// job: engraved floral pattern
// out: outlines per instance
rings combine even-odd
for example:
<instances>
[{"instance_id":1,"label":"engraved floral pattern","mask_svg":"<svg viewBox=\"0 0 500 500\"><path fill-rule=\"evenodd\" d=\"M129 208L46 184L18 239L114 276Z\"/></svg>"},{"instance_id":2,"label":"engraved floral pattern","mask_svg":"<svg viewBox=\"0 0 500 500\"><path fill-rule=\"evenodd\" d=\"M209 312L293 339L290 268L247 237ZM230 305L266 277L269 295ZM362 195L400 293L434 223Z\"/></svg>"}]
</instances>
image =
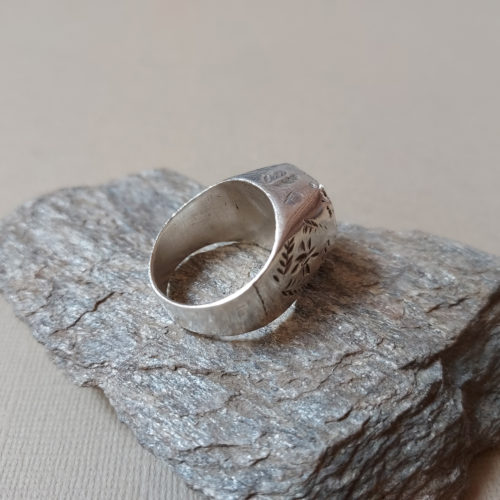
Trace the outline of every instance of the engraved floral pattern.
<instances>
[{"instance_id":1,"label":"engraved floral pattern","mask_svg":"<svg viewBox=\"0 0 500 500\"><path fill-rule=\"evenodd\" d=\"M334 218L334 212L332 204L323 186L322 187L321 185L320 190L322 196L321 200L325 205L325 207L328 213L330 218Z\"/></svg>"},{"instance_id":2,"label":"engraved floral pattern","mask_svg":"<svg viewBox=\"0 0 500 500\"><path fill-rule=\"evenodd\" d=\"M310 265L311 261L320 255L320 253L312 244L311 237L306 241L302 240L299 245L299 249L301 252L296 258L296 262L300 264L301 271L303 276L311 273Z\"/></svg>"},{"instance_id":3,"label":"engraved floral pattern","mask_svg":"<svg viewBox=\"0 0 500 500\"><path fill-rule=\"evenodd\" d=\"M280 257L279 264L277 271L278 274L276 274L272 277L278 282L280 281L279 274L284 276L288 274L294 274L296 271L296 267L291 268L293 261L293 253L295 245L295 237L293 237L285 243L283 251Z\"/></svg>"},{"instance_id":4,"label":"engraved floral pattern","mask_svg":"<svg viewBox=\"0 0 500 500\"><path fill-rule=\"evenodd\" d=\"M304 218L304 224L302 230L304 234L310 234L315 231L322 227L321 223L316 222L314 219L310 219L306 218L305 220Z\"/></svg>"},{"instance_id":5,"label":"engraved floral pattern","mask_svg":"<svg viewBox=\"0 0 500 500\"><path fill-rule=\"evenodd\" d=\"M334 218L334 213L332 205L323 187L319 187L323 208L317 216L313 218L305 218L301 229L284 244L273 279L278 283L286 283L281 293L286 296L291 296L297 294L303 284L304 284L318 260L322 258L328 251L331 245L330 239L323 241L320 234L327 230L331 222L329 220Z\"/></svg>"}]
</instances>

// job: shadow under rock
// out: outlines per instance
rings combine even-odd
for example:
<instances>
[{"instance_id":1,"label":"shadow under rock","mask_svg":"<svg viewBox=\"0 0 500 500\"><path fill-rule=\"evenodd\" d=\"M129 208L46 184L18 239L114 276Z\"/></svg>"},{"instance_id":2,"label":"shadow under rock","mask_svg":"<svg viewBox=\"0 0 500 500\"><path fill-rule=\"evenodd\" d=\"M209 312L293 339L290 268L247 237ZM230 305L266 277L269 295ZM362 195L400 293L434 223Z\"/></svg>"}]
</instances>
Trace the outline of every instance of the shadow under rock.
<instances>
[{"instance_id":1,"label":"shadow under rock","mask_svg":"<svg viewBox=\"0 0 500 500\"><path fill-rule=\"evenodd\" d=\"M296 301L285 313L268 325L253 332L227 338L213 337L220 340L238 342L285 344L302 337L312 336L326 324L331 325L333 317L340 308L344 314L359 305L366 293L380 282L380 276L375 261L368 251L356 241L346 236L339 235L329 255L309 284L301 290ZM182 263L176 271L169 286L168 294L174 300L185 303L194 304L208 303L220 299L233 293L250 281L259 271L269 257L269 250L247 243L229 243L196 253Z\"/></svg>"}]
</instances>

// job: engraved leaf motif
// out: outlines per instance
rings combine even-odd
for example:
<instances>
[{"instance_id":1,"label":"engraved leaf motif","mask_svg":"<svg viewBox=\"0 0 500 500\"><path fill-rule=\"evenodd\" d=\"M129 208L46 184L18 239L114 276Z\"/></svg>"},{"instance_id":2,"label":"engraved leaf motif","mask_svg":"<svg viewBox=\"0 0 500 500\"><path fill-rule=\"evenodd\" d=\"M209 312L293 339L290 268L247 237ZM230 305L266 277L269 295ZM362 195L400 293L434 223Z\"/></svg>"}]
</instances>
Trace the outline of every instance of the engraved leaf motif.
<instances>
[{"instance_id":1,"label":"engraved leaf motif","mask_svg":"<svg viewBox=\"0 0 500 500\"><path fill-rule=\"evenodd\" d=\"M321 201L326 205L326 209L328 213L330 218L333 218L334 214L334 212L332 204L330 199L328 196L324 187L320 187L321 197Z\"/></svg>"},{"instance_id":2,"label":"engraved leaf motif","mask_svg":"<svg viewBox=\"0 0 500 500\"><path fill-rule=\"evenodd\" d=\"M295 237L292 237L285 243L284 248L280 256L279 265L277 269L276 268L277 273L282 275L286 275L290 269L293 263L293 253L295 245ZM280 280L279 276L276 273L273 277L278 283Z\"/></svg>"},{"instance_id":3,"label":"engraved leaf motif","mask_svg":"<svg viewBox=\"0 0 500 500\"><path fill-rule=\"evenodd\" d=\"M305 218L303 222L302 230L291 238L285 243L281 254L279 257L278 266L272 278L280 284L282 277L290 276L289 281L281 293L286 296L290 296L296 294L304 282L307 275L311 274L314 260L318 258L326 249L331 244L328 240L327 247L320 249L316 248L311 235L321 229L326 229L326 225L314 218ZM331 218L333 215L330 202L323 188L321 190L322 198L322 202L326 203L326 208ZM300 274L300 278L296 277Z\"/></svg>"},{"instance_id":4,"label":"engraved leaf motif","mask_svg":"<svg viewBox=\"0 0 500 500\"><path fill-rule=\"evenodd\" d=\"M320 226L314 219L306 218L305 220L304 218L303 233L305 234L309 234L317 230Z\"/></svg>"}]
</instances>

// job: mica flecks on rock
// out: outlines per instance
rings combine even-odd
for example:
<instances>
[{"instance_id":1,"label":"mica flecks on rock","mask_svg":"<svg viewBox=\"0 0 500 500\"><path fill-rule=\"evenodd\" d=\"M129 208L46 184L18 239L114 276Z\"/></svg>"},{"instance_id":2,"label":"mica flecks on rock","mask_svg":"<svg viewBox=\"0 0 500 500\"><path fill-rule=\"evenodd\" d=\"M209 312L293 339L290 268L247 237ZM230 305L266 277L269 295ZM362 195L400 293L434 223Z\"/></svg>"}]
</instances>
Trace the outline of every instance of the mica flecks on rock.
<instances>
[{"instance_id":1,"label":"mica flecks on rock","mask_svg":"<svg viewBox=\"0 0 500 500\"><path fill-rule=\"evenodd\" d=\"M57 364L78 384L100 386L120 416L147 449L173 466L191 487L213 498L416 498L449 496L460 493L470 459L478 452L500 441L500 259L448 240L418 232L398 233L343 224L328 260L285 317L251 335L235 341L218 341L189 333L171 322L148 283L147 264L154 237L170 214L202 187L178 174L161 170L142 173L99 187L65 189L27 203L0 223L0 289L37 338L51 353ZM171 290L184 300L203 301L226 294L249 279L265 256L262 250L243 243L196 255L179 270Z\"/></svg>"}]
</instances>

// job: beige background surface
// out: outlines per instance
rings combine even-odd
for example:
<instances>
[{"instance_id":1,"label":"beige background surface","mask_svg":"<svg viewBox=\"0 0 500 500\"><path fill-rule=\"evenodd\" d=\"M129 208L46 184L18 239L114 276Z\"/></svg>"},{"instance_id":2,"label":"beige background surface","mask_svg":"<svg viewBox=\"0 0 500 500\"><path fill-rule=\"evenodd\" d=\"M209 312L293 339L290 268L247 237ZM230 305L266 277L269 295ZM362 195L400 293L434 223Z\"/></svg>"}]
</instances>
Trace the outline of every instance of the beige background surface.
<instances>
[{"instance_id":1,"label":"beige background surface","mask_svg":"<svg viewBox=\"0 0 500 500\"><path fill-rule=\"evenodd\" d=\"M492 0L275 1L148 1L1 0L0 5L0 215L4 215L24 200L63 186L98 183L128 173L160 166L169 166L208 184L238 172L283 161L296 163L321 180L333 196L340 220L401 229L419 228L457 239L500 255L499 215L500 211L500 2ZM59 372L4 302L0 302L0 498L117 498L193 498L165 466L141 448L97 390L76 388ZM500 499L500 452L494 450L476 462L468 498Z\"/></svg>"}]
</instances>

